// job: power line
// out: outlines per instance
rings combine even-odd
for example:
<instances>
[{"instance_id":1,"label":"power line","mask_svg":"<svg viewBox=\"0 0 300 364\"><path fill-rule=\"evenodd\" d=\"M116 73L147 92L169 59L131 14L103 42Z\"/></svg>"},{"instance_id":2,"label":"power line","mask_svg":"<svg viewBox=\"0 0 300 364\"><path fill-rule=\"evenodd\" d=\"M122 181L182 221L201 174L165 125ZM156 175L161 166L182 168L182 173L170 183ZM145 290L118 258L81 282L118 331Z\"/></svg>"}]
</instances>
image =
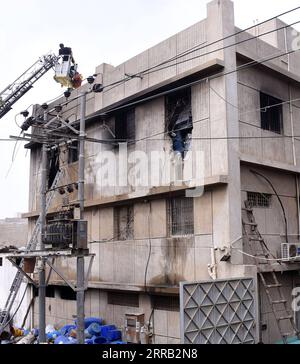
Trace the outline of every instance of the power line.
<instances>
[{"instance_id":1,"label":"power line","mask_svg":"<svg viewBox=\"0 0 300 364\"><path fill-rule=\"evenodd\" d=\"M210 46L217 44L222 41L227 40L233 37L248 31L251 29L264 24L275 19L300 9L300 6L297 7L277 15L273 17L252 26L239 31L227 36L212 42L204 46L193 50L191 49L184 52L178 56L176 56L157 65L147 69L140 73L135 74L138 75L145 72L150 71L150 70L165 64L171 61L176 58L177 59L187 55L189 51L192 53Z\"/></svg>"},{"instance_id":2,"label":"power line","mask_svg":"<svg viewBox=\"0 0 300 364\"><path fill-rule=\"evenodd\" d=\"M153 71L154 70L144 73L145 75L150 74L154 72L160 71L170 67L173 67L181 64L187 62L206 56L232 47L235 46L251 41L264 36L290 27L294 25L299 24L300 21L297 21L288 25L277 28L274 30L269 31L256 36L252 36L248 39L244 39L235 43L221 47L215 50L210 51L203 54L192 57L186 60L183 60L167 66L165 66Z\"/></svg>"},{"instance_id":3,"label":"power line","mask_svg":"<svg viewBox=\"0 0 300 364\"><path fill-rule=\"evenodd\" d=\"M194 47L182 53L167 60L133 75L122 80L114 82L113 84L105 86L105 88L111 86L118 86L120 83L129 81L134 77L147 74L146 72L151 71L174 60L179 59L187 55L206 48L225 40L226 40L243 33L251 29L261 25L287 14L295 11L299 9L300 7L295 8L290 10L273 17L255 25L242 30L230 35L207 44L204 46L199 48L193 49ZM282 29L289 27L300 22L296 22L289 25L261 34L257 36L252 36L252 39L247 39L237 43L225 47L228 48L244 42L250 41L263 36ZM197 57L202 57L209 54L225 49L224 47L223 47L216 50L205 53ZM172 65L153 71L155 72L169 67L173 67L175 65ZM182 63L190 61L195 58L193 58L180 62ZM176 65L181 63L176 63ZM148 72L151 73L153 72Z\"/></svg>"},{"instance_id":4,"label":"power line","mask_svg":"<svg viewBox=\"0 0 300 364\"><path fill-rule=\"evenodd\" d=\"M99 116L107 116L107 114L137 105L164 96L171 94L201 83L208 82L215 79L232 74L251 67L263 64L267 62L286 55L298 52L300 50L294 50L275 55L272 55L272 57L259 59L260 60L254 60L237 67L235 69L225 72L220 72L214 75L206 77L200 79L171 89L142 99L137 101L131 102L118 107L107 110L105 113L101 113L94 115L94 117Z\"/></svg>"},{"instance_id":5,"label":"power line","mask_svg":"<svg viewBox=\"0 0 300 364\"><path fill-rule=\"evenodd\" d=\"M112 83L107 85L103 86L103 90L106 88L113 86L119 86L121 83L126 82L139 75L144 74L149 71L151 71L160 66L170 62L176 59L182 58L182 57L207 47L211 46L220 42L226 40L243 33L251 29L275 19L288 14L297 10L300 9L300 6L277 15L253 26L247 28L230 35L217 40L210 43L205 42L205 46L198 48L194 49L193 47L186 51L181 53L178 55L156 65L144 70L144 71L137 73L126 78ZM290 27L300 22L296 22L261 34L257 36L252 36L252 38L240 41L240 42L229 45L207 53L205 53L196 57L188 59L176 64L176 65L181 63L188 62L196 58L205 56L205 55L213 53L242 43L250 41L268 34ZM61 104L62 107L70 103L79 99L82 96L80 95L71 100L65 101L67 102ZM172 67L175 65L171 65L164 68ZM158 69L158 70L152 72L160 71L162 69ZM92 90L89 92L93 92Z\"/></svg>"}]
</instances>

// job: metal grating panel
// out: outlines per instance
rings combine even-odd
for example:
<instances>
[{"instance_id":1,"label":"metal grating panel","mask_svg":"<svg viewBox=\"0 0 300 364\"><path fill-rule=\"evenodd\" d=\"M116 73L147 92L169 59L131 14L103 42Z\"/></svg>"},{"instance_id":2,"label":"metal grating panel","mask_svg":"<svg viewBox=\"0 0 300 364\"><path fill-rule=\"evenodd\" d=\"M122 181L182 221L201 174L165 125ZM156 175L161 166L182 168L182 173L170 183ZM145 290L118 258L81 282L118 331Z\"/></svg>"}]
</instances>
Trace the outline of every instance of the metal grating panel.
<instances>
[{"instance_id":1,"label":"metal grating panel","mask_svg":"<svg viewBox=\"0 0 300 364\"><path fill-rule=\"evenodd\" d=\"M256 279L252 278L243 278L239 279L223 280L193 283L181 283L180 294L181 328L181 339L183 344L252 344L256 343L258 339L256 322L258 317L257 308L256 290L257 286Z\"/></svg>"},{"instance_id":2,"label":"metal grating panel","mask_svg":"<svg viewBox=\"0 0 300 364\"><path fill-rule=\"evenodd\" d=\"M179 197L171 198L168 203L168 214L169 236L181 236L192 235L194 232L194 199L183 196L184 197Z\"/></svg>"},{"instance_id":3,"label":"metal grating panel","mask_svg":"<svg viewBox=\"0 0 300 364\"><path fill-rule=\"evenodd\" d=\"M252 192L247 192L247 201L252 207L259 208L259 207L264 208L270 208L271 206L272 199L272 195L268 194Z\"/></svg>"}]
</instances>

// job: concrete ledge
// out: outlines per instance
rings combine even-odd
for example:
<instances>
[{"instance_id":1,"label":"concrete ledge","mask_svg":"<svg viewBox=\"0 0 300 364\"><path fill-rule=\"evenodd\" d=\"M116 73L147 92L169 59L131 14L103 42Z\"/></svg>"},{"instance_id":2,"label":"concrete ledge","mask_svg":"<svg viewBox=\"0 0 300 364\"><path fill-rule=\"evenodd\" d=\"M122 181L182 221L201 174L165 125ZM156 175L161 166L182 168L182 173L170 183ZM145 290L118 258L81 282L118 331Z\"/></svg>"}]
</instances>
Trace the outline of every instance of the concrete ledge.
<instances>
[{"instance_id":1,"label":"concrete ledge","mask_svg":"<svg viewBox=\"0 0 300 364\"><path fill-rule=\"evenodd\" d=\"M90 289L113 290L120 291L141 292L145 292L145 288L144 285L125 284L112 282L96 282L90 281L88 285L89 290ZM179 286L157 286L147 285L147 292L155 294L166 294L179 295ZM49 285L66 286L64 282L60 280L50 280ZM69 280L74 286L76 283L76 281ZM39 281L35 280L36 284Z\"/></svg>"},{"instance_id":2,"label":"concrete ledge","mask_svg":"<svg viewBox=\"0 0 300 364\"><path fill-rule=\"evenodd\" d=\"M143 102L143 98L147 97L151 97L154 99L158 97L157 94L161 91L166 91L174 87L174 84L180 81L184 81L188 82L191 77L197 78L206 76L208 77L212 74L224 70L224 61L220 59L216 58L216 59L211 60L180 74L149 87L130 96L121 100L106 106L100 110L88 116L86 120L87 122L105 113L109 113L110 110L121 107L129 103L136 103Z\"/></svg>"},{"instance_id":3,"label":"concrete ledge","mask_svg":"<svg viewBox=\"0 0 300 364\"><path fill-rule=\"evenodd\" d=\"M240 161L242 162L265 167L276 169L287 172L295 173L299 173L300 175L300 167L295 166L280 162L264 159L262 160L257 158L257 157L242 153L240 153Z\"/></svg>"},{"instance_id":4,"label":"concrete ledge","mask_svg":"<svg viewBox=\"0 0 300 364\"><path fill-rule=\"evenodd\" d=\"M254 66L256 66L262 67L270 69L270 70L275 72L279 75L285 79L289 80L287 81L292 81L299 84L300 82L300 76L287 70L277 65L271 60L270 60ZM237 49L237 56L248 61L254 61L258 59L263 61L264 59L271 58L272 54L269 58L267 54L264 58L259 58L257 54L253 53L252 49L250 48L246 50L243 48L238 46ZM279 53L277 58L275 58L275 60L279 59L281 53ZM275 51L281 51L277 48L274 48ZM283 50L282 53L284 53ZM281 56L284 57L284 55Z\"/></svg>"},{"instance_id":5,"label":"concrete ledge","mask_svg":"<svg viewBox=\"0 0 300 364\"><path fill-rule=\"evenodd\" d=\"M121 195L108 197L103 198L94 200L89 200L85 201L85 208L91 208L97 206L106 207L124 203L130 200L131 202L140 200L151 199L162 197L171 193L178 194L191 189L189 186L185 185L179 187L170 185L172 186L157 187L151 188L147 194L143 191L139 191L128 194ZM213 188L219 186L223 186L228 184L228 176L224 175L218 175L205 178L204 183L204 188L205 190ZM34 211L22 214L22 218L33 218L39 216L39 211ZM48 210L48 214L57 212L56 208Z\"/></svg>"}]
</instances>

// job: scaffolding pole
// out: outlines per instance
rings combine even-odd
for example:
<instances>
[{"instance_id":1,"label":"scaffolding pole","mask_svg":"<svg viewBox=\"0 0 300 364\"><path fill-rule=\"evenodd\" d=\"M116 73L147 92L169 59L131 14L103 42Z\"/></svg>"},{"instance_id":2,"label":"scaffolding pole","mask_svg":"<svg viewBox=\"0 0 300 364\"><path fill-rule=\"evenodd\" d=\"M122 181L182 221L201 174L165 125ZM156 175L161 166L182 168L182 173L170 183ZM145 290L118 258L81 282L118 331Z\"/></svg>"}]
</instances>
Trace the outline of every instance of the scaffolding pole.
<instances>
[{"instance_id":1,"label":"scaffolding pole","mask_svg":"<svg viewBox=\"0 0 300 364\"><path fill-rule=\"evenodd\" d=\"M40 197L41 205L41 223L40 250L44 250L44 239L46 220L46 205L47 183L47 168L48 164L47 145L43 142L42 151L42 157L41 180L41 199ZM46 281L45 266L45 262L42 258L42 263L40 268L39 277L39 343L47 343L45 330L46 324L45 306L46 302ZM46 110L44 113L44 121L47 122L48 115Z\"/></svg>"},{"instance_id":2,"label":"scaffolding pole","mask_svg":"<svg viewBox=\"0 0 300 364\"><path fill-rule=\"evenodd\" d=\"M80 123L79 146L79 153L78 176L78 194L80 206L80 219L83 220L84 218L84 174L85 162L84 158L85 136L85 125L86 103L86 92L81 93L81 112ZM84 344L84 318L85 314L84 309L85 294L84 259L84 255L82 254L77 257L77 319L77 334L78 344Z\"/></svg>"}]
</instances>

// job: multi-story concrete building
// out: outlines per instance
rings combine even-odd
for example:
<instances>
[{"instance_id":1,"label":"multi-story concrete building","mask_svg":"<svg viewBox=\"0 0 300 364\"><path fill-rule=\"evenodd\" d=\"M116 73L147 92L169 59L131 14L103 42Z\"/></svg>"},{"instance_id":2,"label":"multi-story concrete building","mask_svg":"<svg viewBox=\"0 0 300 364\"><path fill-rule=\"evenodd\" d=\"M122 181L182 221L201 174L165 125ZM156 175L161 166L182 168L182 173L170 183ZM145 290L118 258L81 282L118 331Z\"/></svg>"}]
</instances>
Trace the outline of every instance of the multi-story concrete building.
<instances>
[{"instance_id":1,"label":"multi-story concrete building","mask_svg":"<svg viewBox=\"0 0 300 364\"><path fill-rule=\"evenodd\" d=\"M290 242L297 241L300 233L299 198L300 151L299 102L300 87L299 82L300 58L298 52L290 53L298 35L278 18L243 33L235 26L233 3L228 0L214 0L208 4L205 19L118 66L103 64L96 68L97 82L105 87L102 93L88 93L86 136L100 140L129 139L128 152L145 152L150 159L151 152L173 153L172 139L167 131L171 116L178 99L184 99L192 117L193 125L191 151L203 151L203 163L195 166L203 171L204 193L200 196L189 198L185 195L188 185L150 183L142 188L127 184L105 186L104 179L116 169L121 176L120 168L105 164L103 156L118 156L120 150L113 145L86 141L85 154L85 203L90 251L96 255L86 296L86 315L101 315L107 321L123 326L125 312L145 313L145 319L153 322L154 339L156 343L180 343L179 282L250 276L257 276L257 267L244 242L241 209L247 199L252 204L259 229L274 256L281 258L281 245L286 234L286 227L277 194L282 202L288 221L287 232ZM71 320L77 307L73 297L55 273L51 279L47 302L47 321L58 324ZM31 230L39 213L40 145L31 145L30 204L27 216ZM59 166L66 171L64 184L77 181L77 157L75 149L65 149L58 156L52 155L49 178L53 178ZM262 341L267 343L281 338L262 286L259 291ZM299 264L280 264L274 261L271 267L283 272L280 279L286 288L288 300L292 300L292 288L300 284ZM80 100L76 99L63 108L62 117L74 123L80 118ZM75 264L62 259L59 264L71 280L76 280ZM58 211L63 197L58 194L49 212ZM264 179L252 173L253 170L264 175L273 183L276 193ZM143 177L152 174L147 163L142 173ZM69 196L69 201L78 199L76 188ZM228 252L231 258L227 262L220 259ZM38 306L34 309L37 324ZM85 90L86 86L71 95ZM174 89L186 85L179 90Z\"/></svg>"}]
</instances>

